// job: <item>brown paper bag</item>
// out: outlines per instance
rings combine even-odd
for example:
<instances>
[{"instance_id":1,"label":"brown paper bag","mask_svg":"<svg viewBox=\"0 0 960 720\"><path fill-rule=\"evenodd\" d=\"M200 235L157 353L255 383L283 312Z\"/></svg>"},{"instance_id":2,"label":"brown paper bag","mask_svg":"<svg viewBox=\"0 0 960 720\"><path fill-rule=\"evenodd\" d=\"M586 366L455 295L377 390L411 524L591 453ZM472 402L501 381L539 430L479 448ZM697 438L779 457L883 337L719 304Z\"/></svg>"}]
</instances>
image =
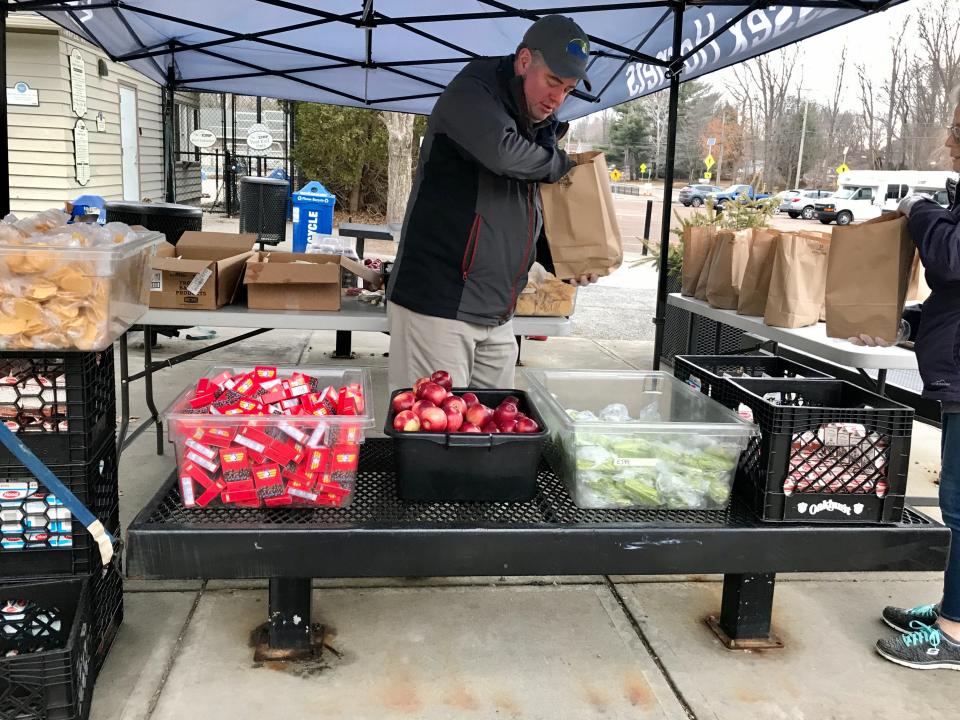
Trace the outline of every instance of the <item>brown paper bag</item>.
<instances>
[{"instance_id":1,"label":"brown paper bag","mask_svg":"<svg viewBox=\"0 0 960 720\"><path fill-rule=\"evenodd\" d=\"M780 232L767 228L757 228L753 232L750 254L741 284L741 289L737 309L739 315L763 316L767 302L776 245Z\"/></svg>"},{"instance_id":2,"label":"brown paper bag","mask_svg":"<svg viewBox=\"0 0 960 720\"><path fill-rule=\"evenodd\" d=\"M826 308L827 336L844 339L863 334L895 343L907 291L915 249L908 232L905 217L882 217L857 225L842 226L835 229L830 246L825 300Z\"/></svg>"},{"instance_id":3,"label":"brown paper bag","mask_svg":"<svg viewBox=\"0 0 960 720\"><path fill-rule=\"evenodd\" d=\"M707 286L707 300L712 307L720 309L737 309L739 300L741 284L749 257L752 238L752 230L733 231L729 230L722 230L717 233L716 247L712 260Z\"/></svg>"},{"instance_id":4,"label":"brown paper bag","mask_svg":"<svg viewBox=\"0 0 960 720\"><path fill-rule=\"evenodd\" d=\"M609 184L607 167L602 153L597 150L579 154L571 153L570 157L581 162L557 183L540 183L543 208L544 226L557 278L568 279L591 273L605 277L618 268L623 260L621 238Z\"/></svg>"},{"instance_id":5,"label":"brown paper bag","mask_svg":"<svg viewBox=\"0 0 960 720\"><path fill-rule=\"evenodd\" d=\"M915 252L912 264L906 300L911 301L925 302L932 292L926 281L925 272L920 258L919 253Z\"/></svg>"},{"instance_id":6,"label":"brown paper bag","mask_svg":"<svg viewBox=\"0 0 960 720\"><path fill-rule=\"evenodd\" d=\"M683 243L682 282L681 292L683 296L694 296L696 291L698 282L716 235L716 227L712 226L689 226L684 228Z\"/></svg>"},{"instance_id":7,"label":"brown paper bag","mask_svg":"<svg viewBox=\"0 0 960 720\"><path fill-rule=\"evenodd\" d=\"M707 289L710 271L713 259L717 246L717 235L713 234L710 238L706 257L701 271L698 277L694 294L695 299L707 301Z\"/></svg>"},{"instance_id":8,"label":"brown paper bag","mask_svg":"<svg viewBox=\"0 0 960 720\"><path fill-rule=\"evenodd\" d=\"M824 299L828 253L830 242L828 237L809 233L781 233L775 249L770 285L764 316L765 324L776 327L795 328L817 324Z\"/></svg>"}]
</instances>

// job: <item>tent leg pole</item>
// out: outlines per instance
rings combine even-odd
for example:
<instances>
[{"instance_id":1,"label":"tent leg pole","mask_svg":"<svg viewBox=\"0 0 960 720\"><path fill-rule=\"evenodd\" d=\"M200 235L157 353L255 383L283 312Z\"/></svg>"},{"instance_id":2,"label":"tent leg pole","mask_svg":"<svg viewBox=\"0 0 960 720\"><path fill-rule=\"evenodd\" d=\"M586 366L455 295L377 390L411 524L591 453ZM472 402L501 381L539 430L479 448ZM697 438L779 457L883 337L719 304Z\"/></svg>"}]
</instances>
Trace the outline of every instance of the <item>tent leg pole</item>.
<instances>
[{"instance_id":1,"label":"tent leg pole","mask_svg":"<svg viewBox=\"0 0 960 720\"><path fill-rule=\"evenodd\" d=\"M174 61L174 48L171 42L170 52L171 56L170 63L167 70L167 80L164 89L165 107L164 128L164 143L165 161L164 165L165 177L165 200L169 203L176 203L175 174L175 123L176 119L175 106L175 91L176 75Z\"/></svg>"},{"instance_id":2,"label":"tent leg pole","mask_svg":"<svg viewBox=\"0 0 960 720\"><path fill-rule=\"evenodd\" d=\"M653 363L653 370L659 370L664 338L665 315L667 297L668 265L672 202L678 113L680 77L683 67L681 51L683 22L683 3L674 8L673 58L669 70L669 108L665 171L660 239L660 249L656 312L654 320L656 328Z\"/></svg>"}]
</instances>

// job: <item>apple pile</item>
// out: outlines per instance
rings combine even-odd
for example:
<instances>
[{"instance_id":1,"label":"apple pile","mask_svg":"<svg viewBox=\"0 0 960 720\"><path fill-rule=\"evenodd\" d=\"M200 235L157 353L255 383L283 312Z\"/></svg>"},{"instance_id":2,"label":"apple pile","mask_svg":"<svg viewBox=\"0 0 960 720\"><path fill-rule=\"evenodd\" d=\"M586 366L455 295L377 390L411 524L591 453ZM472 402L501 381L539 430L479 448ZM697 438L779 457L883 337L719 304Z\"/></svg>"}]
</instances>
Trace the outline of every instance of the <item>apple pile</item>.
<instances>
[{"instance_id":1,"label":"apple pile","mask_svg":"<svg viewBox=\"0 0 960 720\"><path fill-rule=\"evenodd\" d=\"M534 433L541 430L537 422L519 411L519 399L513 396L506 397L495 409L482 404L475 393L467 392L459 396L452 393L452 380L449 372L440 369L430 376L418 379L411 390L399 393L392 399L392 409L394 413L393 428L400 432L465 433Z\"/></svg>"}]
</instances>

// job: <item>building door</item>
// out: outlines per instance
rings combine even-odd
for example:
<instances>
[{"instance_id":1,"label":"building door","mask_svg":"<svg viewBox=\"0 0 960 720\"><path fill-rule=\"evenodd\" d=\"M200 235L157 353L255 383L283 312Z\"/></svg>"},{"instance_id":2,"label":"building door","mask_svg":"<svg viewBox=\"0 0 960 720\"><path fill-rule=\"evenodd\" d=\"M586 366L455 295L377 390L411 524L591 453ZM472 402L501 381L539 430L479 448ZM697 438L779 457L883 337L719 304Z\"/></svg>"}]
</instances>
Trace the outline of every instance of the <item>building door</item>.
<instances>
[{"instance_id":1,"label":"building door","mask_svg":"<svg viewBox=\"0 0 960 720\"><path fill-rule=\"evenodd\" d=\"M120 124L122 175L123 199L130 201L140 201L139 150L137 100L136 88L119 85L120 99Z\"/></svg>"}]
</instances>

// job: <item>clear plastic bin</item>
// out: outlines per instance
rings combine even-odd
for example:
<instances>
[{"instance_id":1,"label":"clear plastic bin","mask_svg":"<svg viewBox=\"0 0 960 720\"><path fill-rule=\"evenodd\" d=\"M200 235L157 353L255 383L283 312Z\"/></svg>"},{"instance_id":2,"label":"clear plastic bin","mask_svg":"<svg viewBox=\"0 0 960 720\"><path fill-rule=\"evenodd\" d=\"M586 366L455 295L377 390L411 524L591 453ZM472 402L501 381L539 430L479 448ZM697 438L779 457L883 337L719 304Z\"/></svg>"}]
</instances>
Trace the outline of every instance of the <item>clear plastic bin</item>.
<instances>
[{"instance_id":1,"label":"clear plastic bin","mask_svg":"<svg viewBox=\"0 0 960 720\"><path fill-rule=\"evenodd\" d=\"M298 416L276 415L223 415L199 414L189 404L195 393L196 382L190 384L162 414L167 424L169 441L174 445L183 502L188 508L227 504L252 507L317 506L347 507L352 501L357 475L360 445L364 442L366 430L374 426L373 394L369 370L364 368L300 367L278 366L277 377L288 378L297 372L315 379L319 388L360 385L363 392L363 406L358 415ZM237 376L254 371L255 367L212 366L202 376L212 380L225 371ZM290 457L300 446L303 456ZM256 491L255 499L250 493L250 488Z\"/></svg>"},{"instance_id":2,"label":"clear plastic bin","mask_svg":"<svg viewBox=\"0 0 960 720\"><path fill-rule=\"evenodd\" d=\"M727 507L740 454L757 433L755 425L666 373L581 370L524 370L530 390L551 432L559 454L559 472L578 507L596 509L639 507L678 509L718 509Z\"/></svg>"},{"instance_id":3,"label":"clear plastic bin","mask_svg":"<svg viewBox=\"0 0 960 720\"><path fill-rule=\"evenodd\" d=\"M138 232L135 239L113 246L81 247L32 246L29 240L19 245L0 243L0 350L70 350L81 351L102 350L108 347L146 311L149 288L150 261L164 237L160 232Z\"/></svg>"}]
</instances>

